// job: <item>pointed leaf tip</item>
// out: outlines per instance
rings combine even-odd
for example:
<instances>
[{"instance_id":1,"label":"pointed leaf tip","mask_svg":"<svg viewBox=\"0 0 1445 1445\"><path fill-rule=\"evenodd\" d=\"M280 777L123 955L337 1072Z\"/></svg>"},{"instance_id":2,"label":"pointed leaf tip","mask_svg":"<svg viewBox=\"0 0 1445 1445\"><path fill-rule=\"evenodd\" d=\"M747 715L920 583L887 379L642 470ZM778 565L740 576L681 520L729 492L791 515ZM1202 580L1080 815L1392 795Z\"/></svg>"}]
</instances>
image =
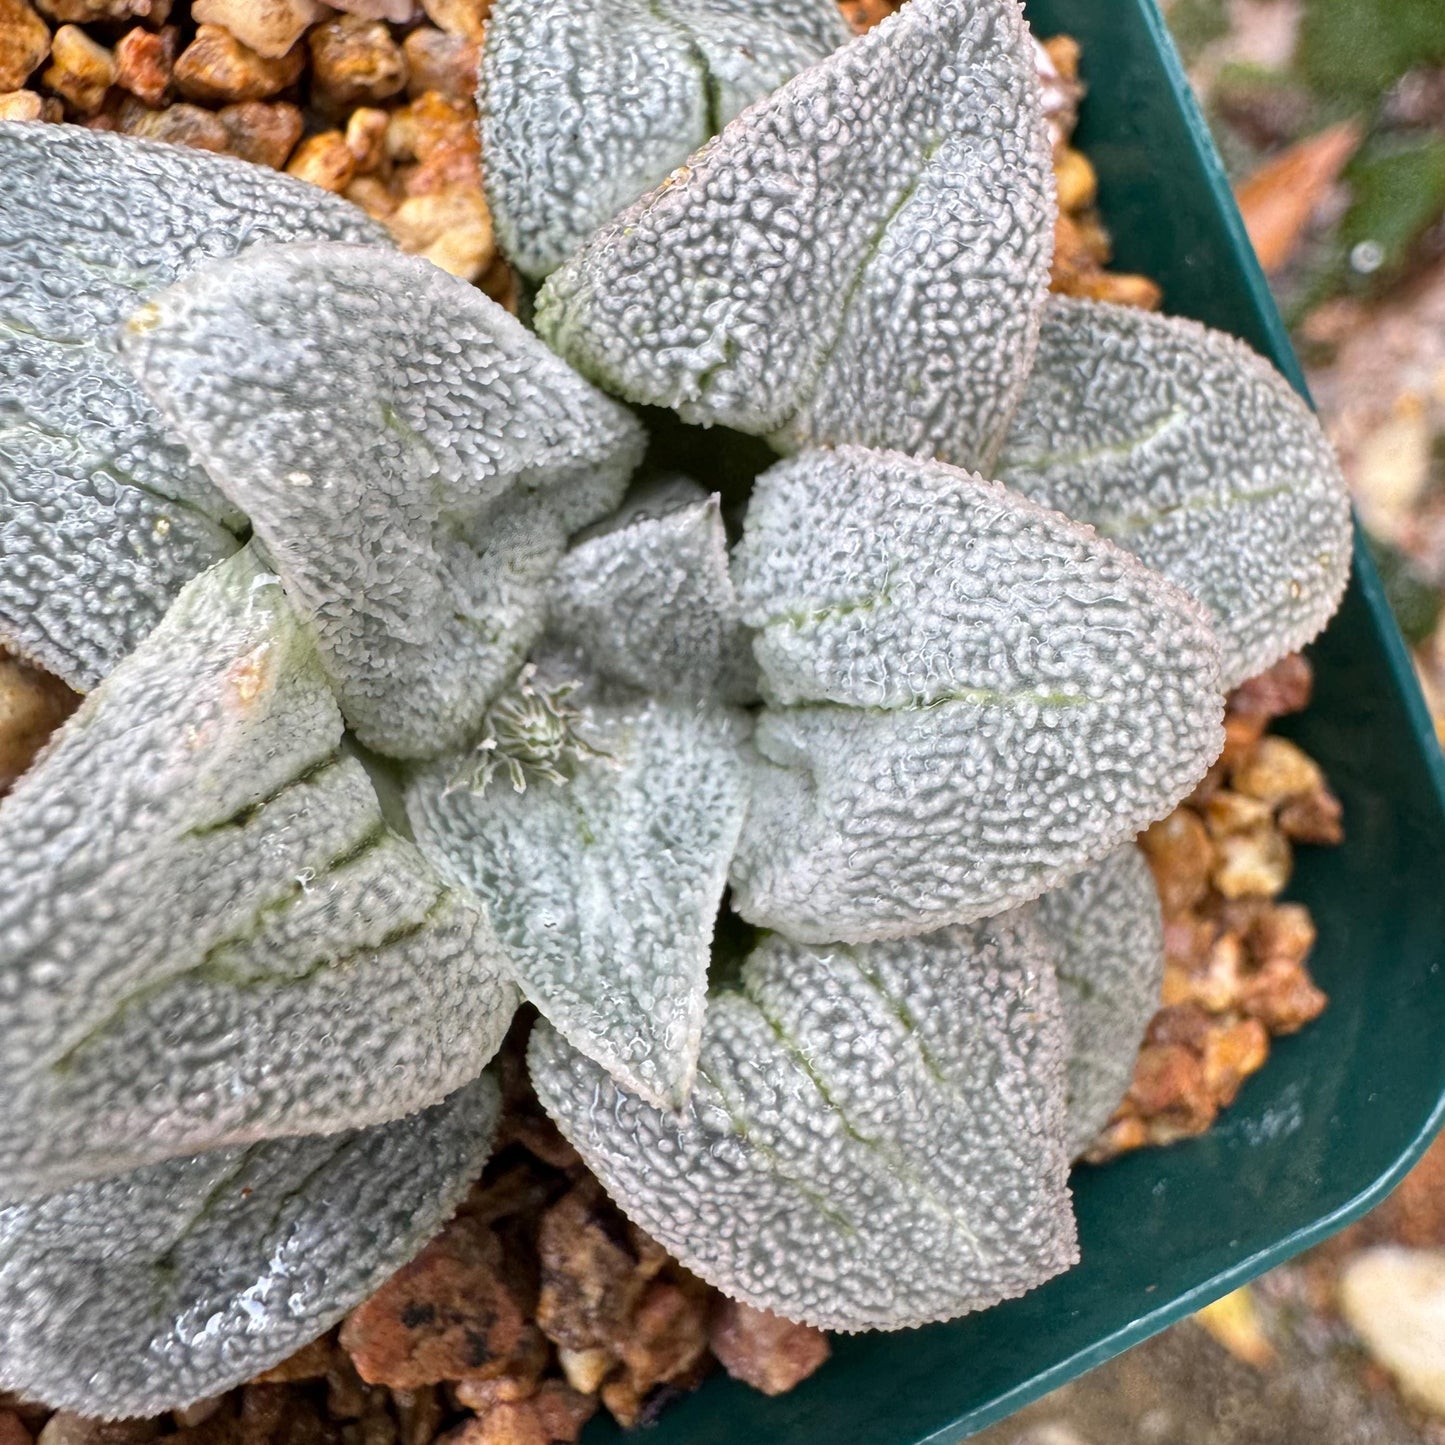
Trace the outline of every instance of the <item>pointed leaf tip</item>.
<instances>
[{"instance_id":1,"label":"pointed leaf tip","mask_svg":"<svg viewBox=\"0 0 1445 1445\"><path fill-rule=\"evenodd\" d=\"M538 1097L622 1209L690 1269L731 1297L795 1320L837 1330L897 1329L950 1318L1020 1295L1071 1265L1078 1258L1065 1175L1062 1019L1048 955L1030 919L1017 915L925 937L853 948L812 949L771 937L743 965L742 992L721 994L709 1002L696 1088L681 1114L663 1112L624 1090L543 1023L534 1032L528 1058Z\"/></svg>"},{"instance_id":2,"label":"pointed leaf tip","mask_svg":"<svg viewBox=\"0 0 1445 1445\"><path fill-rule=\"evenodd\" d=\"M680 1105L692 1084L702 1021L712 934L746 801L740 718L715 707L655 699L623 704L586 703L576 726L592 755L575 760L561 784L541 777L518 792L500 772L480 791L453 786L458 761L447 759L420 772L409 789L408 806L420 844L449 874L477 893L507 950L524 993L571 1041L636 1091L661 1104Z\"/></svg>"},{"instance_id":3,"label":"pointed leaf tip","mask_svg":"<svg viewBox=\"0 0 1445 1445\"><path fill-rule=\"evenodd\" d=\"M621 0L602 6L583 0L496 0L489 15L480 76L479 105L487 193L501 249L524 274L540 281L633 200L661 181L720 126L850 38L834 0Z\"/></svg>"},{"instance_id":4,"label":"pointed leaf tip","mask_svg":"<svg viewBox=\"0 0 1445 1445\"><path fill-rule=\"evenodd\" d=\"M188 585L156 630L86 700L0 807L0 1061L10 1104L0 1122L0 1199L26 1198L140 1165L270 1135L322 1132L383 1122L429 1104L477 1075L499 1044L516 1001L496 941L473 902L441 880L413 845L387 830L368 774L342 747L342 725L305 628L247 549Z\"/></svg>"},{"instance_id":5,"label":"pointed leaf tip","mask_svg":"<svg viewBox=\"0 0 1445 1445\"><path fill-rule=\"evenodd\" d=\"M1348 581L1353 533L1347 488L1337 460L1316 418L1278 373L1240 341L1192 322L1095 302L1052 297L1046 312L1039 356L994 472L1011 488L1092 526L1197 597L1210 612L1223 650L1222 684L1230 690L1315 638L1337 609Z\"/></svg>"},{"instance_id":6,"label":"pointed leaf tip","mask_svg":"<svg viewBox=\"0 0 1445 1445\"><path fill-rule=\"evenodd\" d=\"M104 1419L159 1414L223 1392L277 1363L324 1332L408 1261L447 1220L487 1160L501 1102L496 1084L485 1075L423 1113L375 1128L321 1137L270 1141L160 1164L0 1211L0 1386L24 1397Z\"/></svg>"},{"instance_id":7,"label":"pointed leaf tip","mask_svg":"<svg viewBox=\"0 0 1445 1445\"><path fill-rule=\"evenodd\" d=\"M758 756L749 811L731 874L734 907L748 920L808 942L894 937L984 916L1030 900L1167 812L1200 778L1222 742L1217 644L1198 603L1091 530L950 466L844 447L783 461L758 479L735 558L735 578L769 702L753 735Z\"/></svg>"},{"instance_id":8,"label":"pointed leaf tip","mask_svg":"<svg viewBox=\"0 0 1445 1445\"><path fill-rule=\"evenodd\" d=\"M571 533L615 507L643 448L642 430L628 412L583 381L490 298L420 258L344 246L255 248L233 261L206 268L153 299L159 316L125 343L135 374L227 495L249 516L292 600L313 623L324 664L349 723L363 743L386 756L427 758L463 742L542 632L551 573Z\"/></svg>"},{"instance_id":9,"label":"pointed leaf tip","mask_svg":"<svg viewBox=\"0 0 1445 1445\"><path fill-rule=\"evenodd\" d=\"M159 620L187 580L235 550L243 516L211 483L140 392L116 354L116 329L142 298L205 261L263 240L322 238L390 245L383 230L342 199L248 162L76 127L0 121L0 487L8 499L0 583L0 642L84 691L94 687Z\"/></svg>"},{"instance_id":10,"label":"pointed leaf tip","mask_svg":"<svg viewBox=\"0 0 1445 1445\"><path fill-rule=\"evenodd\" d=\"M781 450L847 442L939 455L964 465L986 466L1000 443L1032 358L1050 269L1054 208L1051 156L1029 36L1016 0L915 0L742 114L661 186L626 211L548 279L537 300L537 330L582 371L630 400L675 408L688 421L769 436Z\"/></svg>"}]
</instances>

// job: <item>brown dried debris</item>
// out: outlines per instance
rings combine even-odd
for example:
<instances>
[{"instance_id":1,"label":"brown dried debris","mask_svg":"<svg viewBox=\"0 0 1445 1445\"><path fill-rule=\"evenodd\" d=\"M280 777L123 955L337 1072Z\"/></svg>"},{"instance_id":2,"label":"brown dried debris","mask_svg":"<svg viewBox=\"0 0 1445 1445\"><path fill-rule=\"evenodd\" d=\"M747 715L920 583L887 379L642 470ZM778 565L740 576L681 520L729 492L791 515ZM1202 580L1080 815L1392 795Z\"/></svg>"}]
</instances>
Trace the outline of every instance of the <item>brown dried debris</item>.
<instances>
[{"instance_id":1,"label":"brown dried debris","mask_svg":"<svg viewBox=\"0 0 1445 1445\"><path fill-rule=\"evenodd\" d=\"M1305 907L1275 901L1290 877L1294 842L1332 844L1341 841L1341 809L1317 764L1294 743L1264 731L1276 717L1308 705L1312 678L1305 659L1293 655L1237 691L1228 702L1225 751L1205 782L1185 804L1141 836L1165 914L1166 961L1161 1008L1151 1024L1128 1097L1086 1157L1097 1162L1130 1149L1202 1133L1267 1059L1270 1037L1293 1033L1320 1015L1328 1001L1306 970L1316 931Z\"/></svg>"},{"instance_id":2,"label":"brown dried debris","mask_svg":"<svg viewBox=\"0 0 1445 1445\"><path fill-rule=\"evenodd\" d=\"M810 1326L795 1323L739 1302L723 1300L716 1310L709 1337L710 1348L729 1375L770 1396L786 1393L818 1369L829 1357L831 1350L826 1334Z\"/></svg>"}]
</instances>

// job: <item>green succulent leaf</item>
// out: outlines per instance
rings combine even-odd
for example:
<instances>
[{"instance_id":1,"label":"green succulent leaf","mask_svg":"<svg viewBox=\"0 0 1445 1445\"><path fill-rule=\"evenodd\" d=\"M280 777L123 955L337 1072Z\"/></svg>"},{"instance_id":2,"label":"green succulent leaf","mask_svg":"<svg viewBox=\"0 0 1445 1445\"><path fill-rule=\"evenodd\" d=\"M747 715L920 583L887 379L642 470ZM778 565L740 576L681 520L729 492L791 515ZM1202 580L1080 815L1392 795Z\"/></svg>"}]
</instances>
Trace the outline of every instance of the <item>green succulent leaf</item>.
<instances>
[{"instance_id":1,"label":"green succulent leaf","mask_svg":"<svg viewBox=\"0 0 1445 1445\"><path fill-rule=\"evenodd\" d=\"M1347 488L1333 451L1313 414L1278 373L1240 341L1189 321L1095 302L1053 298L1046 313L1038 359L994 472L1010 488L1092 526L1198 597L1210 611L1223 652L1223 684L1231 689L1317 636L1337 608L1348 580L1352 533Z\"/></svg>"},{"instance_id":2,"label":"green succulent leaf","mask_svg":"<svg viewBox=\"0 0 1445 1445\"><path fill-rule=\"evenodd\" d=\"M333 245L256 248L237 259L203 269L157 297L128 323L125 353L145 388L222 488L248 515L291 599L315 626L321 657L349 723L366 746L395 757L428 757L462 742L542 632L550 577L571 533L615 507L644 446L641 429L628 412L577 377L493 300L420 258Z\"/></svg>"},{"instance_id":3,"label":"green succulent leaf","mask_svg":"<svg viewBox=\"0 0 1445 1445\"><path fill-rule=\"evenodd\" d=\"M681 1104L692 1084L703 1015L711 938L747 796L739 716L694 703L653 699L637 703L584 703L574 724L588 748L567 767L571 777L523 779L522 792L496 774L478 790L466 785L466 761L446 760L419 773L408 792L408 808L419 841L430 857L479 896L509 955L524 993L575 1045L643 1096L665 1105Z\"/></svg>"},{"instance_id":4,"label":"green succulent leaf","mask_svg":"<svg viewBox=\"0 0 1445 1445\"><path fill-rule=\"evenodd\" d=\"M479 99L487 194L501 248L523 273L538 280L552 271L620 210L659 182L738 113L850 39L834 0L620 0L601 6L582 0L497 0L490 13L482 58Z\"/></svg>"},{"instance_id":5,"label":"green succulent leaf","mask_svg":"<svg viewBox=\"0 0 1445 1445\"><path fill-rule=\"evenodd\" d=\"M1222 739L1217 643L1197 602L1091 530L955 467L843 447L781 462L758 478L734 561L743 621L752 628L767 702L754 736L758 756L750 808L732 868L733 905L745 919L807 942L895 937L982 917L1028 901L1127 840L1186 796L1217 753Z\"/></svg>"},{"instance_id":6,"label":"green succulent leaf","mask_svg":"<svg viewBox=\"0 0 1445 1445\"><path fill-rule=\"evenodd\" d=\"M87 691L154 626L186 581L239 546L234 532L245 520L166 429L117 356L114 330L143 298L208 259L234 253L256 242L316 238L387 244L385 233L350 204L309 185L246 162L66 125L0 122L0 643Z\"/></svg>"},{"instance_id":7,"label":"green succulent leaf","mask_svg":"<svg viewBox=\"0 0 1445 1445\"><path fill-rule=\"evenodd\" d=\"M1056 968L1068 1040L1068 1148L1071 1159L1083 1152L1107 1122L1130 1086L1138 1051L1150 1020L1159 1007L1164 967L1163 921L1158 895L1149 869L1137 846L1131 843L1075 874L1065 885L1042 896L1037 905L1037 922L1056 951Z\"/></svg>"},{"instance_id":8,"label":"green succulent leaf","mask_svg":"<svg viewBox=\"0 0 1445 1445\"><path fill-rule=\"evenodd\" d=\"M675 408L687 420L769 436L780 449L846 442L938 455L963 465L986 466L1000 443L1032 359L1052 254L1053 178L1031 42L1015 0L913 0L905 8L745 112L664 184L631 207L550 277L537 299L538 332L585 373L630 400Z\"/></svg>"},{"instance_id":9,"label":"green succulent leaf","mask_svg":"<svg viewBox=\"0 0 1445 1445\"><path fill-rule=\"evenodd\" d=\"M946 1319L1022 1294L1072 1264L1078 1256L1066 1182L1063 1024L1048 950L1029 917L1016 914L923 937L851 948L814 949L769 937L743 966L740 992L719 994L708 1005L696 1087L680 1115L662 1111L621 1087L543 1023L533 1031L529 1063L539 1098L621 1208L689 1268L731 1297L789 1318L837 1330L896 1329Z\"/></svg>"},{"instance_id":10,"label":"green succulent leaf","mask_svg":"<svg viewBox=\"0 0 1445 1445\"><path fill-rule=\"evenodd\" d=\"M0 807L0 1056L9 1102L0 1127L0 1200L29 1197L140 1165L270 1135L324 1132L388 1121L432 1103L477 1075L500 1043L516 1000L497 943L474 903L439 877L413 845L387 830L368 774L342 747L342 725L306 628L247 549L189 584L158 627L84 703Z\"/></svg>"},{"instance_id":11,"label":"green succulent leaf","mask_svg":"<svg viewBox=\"0 0 1445 1445\"><path fill-rule=\"evenodd\" d=\"M219 1393L270 1367L325 1331L407 1262L446 1221L486 1161L499 1110L499 1089L485 1075L425 1112L378 1127L322 1137L277 1140L175 1160L0 1210L0 1387L99 1418L152 1415Z\"/></svg>"},{"instance_id":12,"label":"green succulent leaf","mask_svg":"<svg viewBox=\"0 0 1445 1445\"><path fill-rule=\"evenodd\" d=\"M654 489L632 502L601 530L574 545L558 566L549 613L550 639L580 653L586 664L617 684L651 693L747 703L757 699L757 673L749 637L738 618L737 601L728 568L727 542L717 498L680 479Z\"/></svg>"}]
</instances>

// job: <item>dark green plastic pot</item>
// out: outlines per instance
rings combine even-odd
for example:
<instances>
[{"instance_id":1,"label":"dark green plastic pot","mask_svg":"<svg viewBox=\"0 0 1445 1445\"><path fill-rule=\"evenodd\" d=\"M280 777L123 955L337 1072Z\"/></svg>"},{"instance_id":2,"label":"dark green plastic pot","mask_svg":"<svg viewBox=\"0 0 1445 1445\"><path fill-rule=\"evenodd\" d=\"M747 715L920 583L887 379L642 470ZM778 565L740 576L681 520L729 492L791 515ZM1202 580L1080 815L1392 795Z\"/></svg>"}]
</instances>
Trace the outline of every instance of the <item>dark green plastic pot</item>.
<instances>
[{"instance_id":1,"label":"dark green plastic pot","mask_svg":"<svg viewBox=\"0 0 1445 1445\"><path fill-rule=\"evenodd\" d=\"M1278 1042L1267 1065L1207 1137L1074 1174L1083 1263L1028 1297L954 1323L904 1333L839 1339L830 1363L791 1394L771 1400L721 1377L664 1412L647 1445L936 1445L959 1440L1141 1340L1343 1226L1384 1197L1445 1121L1445 764L1374 569L1358 548L1355 577L1342 611L1312 652L1318 673L1315 703L1287 729L1324 767L1345 808L1348 841L1340 849L1302 850L1291 894L1311 907L1321 935L1311 965L1332 1002L1322 1018L1298 1036ZM1078 141L1101 173L1101 200L1121 269L1146 273L1164 284L1167 309L1238 334L1303 386L1299 369L1238 217L1223 173L1153 0L1026 0L1036 34L1069 33L1082 42L1089 93ZM585 1437L589 1445L617 1434L600 1422Z\"/></svg>"}]
</instances>

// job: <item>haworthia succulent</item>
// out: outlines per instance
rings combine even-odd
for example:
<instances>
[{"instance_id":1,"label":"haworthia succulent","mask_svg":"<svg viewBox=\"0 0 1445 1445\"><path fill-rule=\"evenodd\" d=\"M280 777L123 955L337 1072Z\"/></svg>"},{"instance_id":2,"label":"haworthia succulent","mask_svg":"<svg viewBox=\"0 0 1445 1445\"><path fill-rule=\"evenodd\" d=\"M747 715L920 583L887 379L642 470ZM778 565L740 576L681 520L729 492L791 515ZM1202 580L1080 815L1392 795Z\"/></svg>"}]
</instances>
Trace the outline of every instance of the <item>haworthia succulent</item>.
<instances>
[{"instance_id":1,"label":"haworthia succulent","mask_svg":"<svg viewBox=\"0 0 1445 1445\"><path fill-rule=\"evenodd\" d=\"M627 412L575 375L494 301L422 259L356 247L265 247L197 272L152 301L129 322L125 351L141 382L230 498L246 512L293 601L315 625L322 658L348 722L368 747L398 757L426 757L463 742L542 632L549 576L571 533L615 507L643 448L642 430Z\"/></svg>"},{"instance_id":2,"label":"haworthia succulent","mask_svg":"<svg viewBox=\"0 0 1445 1445\"><path fill-rule=\"evenodd\" d=\"M727 542L717 499L680 480L644 496L620 513L615 523L577 543L557 567L549 612L549 633L554 640L577 650L589 666L619 684L656 694L750 702L757 696L757 671L728 570Z\"/></svg>"},{"instance_id":3,"label":"haworthia succulent","mask_svg":"<svg viewBox=\"0 0 1445 1445\"><path fill-rule=\"evenodd\" d=\"M1315 637L1337 608L1348 580L1352 534L1347 489L1336 458L1315 417L1280 375L1240 341L1192 322L1095 302L1052 298L1046 312L1038 358L994 472L1013 489L1094 527L1197 596L1210 611L1223 649L1223 683L1231 689Z\"/></svg>"},{"instance_id":4,"label":"haworthia succulent","mask_svg":"<svg viewBox=\"0 0 1445 1445\"><path fill-rule=\"evenodd\" d=\"M1054 184L1030 41L1016 0L913 0L905 8L742 114L674 176L626 211L551 276L537 299L538 331L586 374L631 400L675 407L686 420L770 436L783 451L814 443L850 442L942 456L964 465L987 466L1001 440L1032 360L1051 259Z\"/></svg>"},{"instance_id":5,"label":"haworthia succulent","mask_svg":"<svg viewBox=\"0 0 1445 1445\"><path fill-rule=\"evenodd\" d=\"M1164 960L1163 923L1158 895L1150 872L1138 848L1132 842L1075 875L1060 888L1043 895L1037 905L1037 923L1054 948L1068 1043L1068 1146L1071 1159L1084 1151L1109 1119L1128 1088L1143 1035L1160 1002Z\"/></svg>"},{"instance_id":6,"label":"haworthia succulent","mask_svg":"<svg viewBox=\"0 0 1445 1445\"><path fill-rule=\"evenodd\" d=\"M603 7L583 0L497 0L490 13L482 59L479 96L487 194L501 248L521 271L537 280L550 272L623 208L660 181L740 111L846 41L850 33L832 0L618 0Z\"/></svg>"},{"instance_id":7,"label":"haworthia succulent","mask_svg":"<svg viewBox=\"0 0 1445 1445\"><path fill-rule=\"evenodd\" d=\"M808 942L900 936L978 918L1030 900L1161 816L1192 788L1218 750L1222 737L1217 645L1198 603L1090 530L952 466L844 447L781 462L758 478L735 559L735 579L769 702L755 733L758 762L750 808L732 869L733 905L746 919Z\"/></svg>"},{"instance_id":8,"label":"haworthia succulent","mask_svg":"<svg viewBox=\"0 0 1445 1445\"><path fill-rule=\"evenodd\" d=\"M0 1386L30 1398L102 1418L156 1414L221 1392L268 1368L323 1332L412 1257L450 1215L487 1158L500 1104L496 1084L484 1076L425 1112L383 1126L324 1137L272 1141L175 1160L0 1211Z\"/></svg>"},{"instance_id":9,"label":"haworthia succulent","mask_svg":"<svg viewBox=\"0 0 1445 1445\"><path fill-rule=\"evenodd\" d=\"M248 549L190 583L156 630L91 695L0 807L0 1058L9 1104L0 1123L0 1200L28 1197L159 1160L275 1134L326 1132L390 1120L429 1104L476 1076L498 1046L516 999L494 937L475 906L384 825L376 794L361 764L341 752L342 726L307 632Z\"/></svg>"},{"instance_id":10,"label":"haworthia succulent","mask_svg":"<svg viewBox=\"0 0 1445 1445\"><path fill-rule=\"evenodd\" d=\"M853 948L814 949L768 938L743 966L741 992L719 994L708 1005L696 1089L682 1114L666 1113L628 1093L544 1024L534 1031L529 1060L539 1098L623 1210L693 1271L732 1297L792 1319L838 1330L893 1329L946 1319L1019 1295L1069 1266L1076 1258L1064 1149L1064 1041L1059 1001L1047 950L1028 916L1013 915L920 938Z\"/></svg>"},{"instance_id":11,"label":"haworthia succulent","mask_svg":"<svg viewBox=\"0 0 1445 1445\"><path fill-rule=\"evenodd\" d=\"M656 699L628 704L583 703L576 727L594 753L575 762L565 783L535 777L520 793L500 774L479 792L457 784L457 761L433 765L413 782L407 804L420 842L431 857L479 896L511 959L523 991L569 1040L636 1091L659 1103L679 1105L692 1085L704 1008L711 938L747 796L741 749L742 721L719 708Z\"/></svg>"},{"instance_id":12,"label":"haworthia succulent","mask_svg":"<svg viewBox=\"0 0 1445 1445\"><path fill-rule=\"evenodd\" d=\"M318 238L387 244L385 232L339 197L247 162L70 126L0 122L0 514L0 642L85 690L93 686L154 626L185 581L235 549L242 516L169 433L116 356L114 330L144 297L207 259L234 253L258 241Z\"/></svg>"}]
</instances>

